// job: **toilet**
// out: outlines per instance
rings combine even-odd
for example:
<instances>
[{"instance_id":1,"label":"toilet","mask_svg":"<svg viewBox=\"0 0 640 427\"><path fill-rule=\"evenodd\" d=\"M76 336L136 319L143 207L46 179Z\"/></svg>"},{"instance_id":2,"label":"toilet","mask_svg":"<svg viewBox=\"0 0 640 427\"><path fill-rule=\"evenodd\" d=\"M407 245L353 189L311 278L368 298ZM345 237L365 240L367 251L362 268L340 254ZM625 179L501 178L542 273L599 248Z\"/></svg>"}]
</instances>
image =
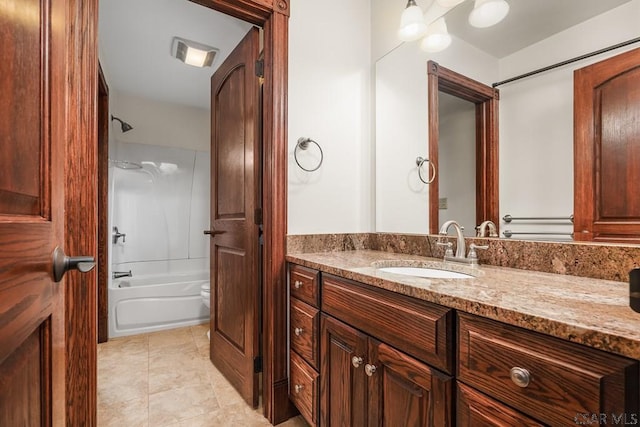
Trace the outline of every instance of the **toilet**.
<instances>
[{"instance_id":1,"label":"toilet","mask_svg":"<svg viewBox=\"0 0 640 427\"><path fill-rule=\"evenodd\" d=\"M203 284L201 288L201 296L204 304L207 308L209 311L210 307L210 283L208 282L204 284ZM208 339L210 339L210 331L208 331L207 334Z\"/></svg>"}]
</instances>

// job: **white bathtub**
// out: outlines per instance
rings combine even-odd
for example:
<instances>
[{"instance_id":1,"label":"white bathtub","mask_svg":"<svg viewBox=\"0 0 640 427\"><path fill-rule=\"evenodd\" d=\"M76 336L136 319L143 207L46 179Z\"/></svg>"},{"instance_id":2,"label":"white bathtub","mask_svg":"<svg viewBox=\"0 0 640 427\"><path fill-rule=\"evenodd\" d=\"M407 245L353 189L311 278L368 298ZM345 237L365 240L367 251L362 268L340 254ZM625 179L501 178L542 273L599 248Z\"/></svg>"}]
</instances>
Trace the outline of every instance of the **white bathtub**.
<instances>
[{"instance_id":1,"label":"white bathtub","mask_svg":"<svg viewBox=\"0 0 640 427\"><path fill-rule=\"evenodd\" d=\"M160 330L205 323L209 317L209 313L202 301L200 293L202 285L209 281L209 270L198 271L198 272L136 275L112 280L109 289L109 337L114 337L144 333Z\"/></svg>"}]
</instances>

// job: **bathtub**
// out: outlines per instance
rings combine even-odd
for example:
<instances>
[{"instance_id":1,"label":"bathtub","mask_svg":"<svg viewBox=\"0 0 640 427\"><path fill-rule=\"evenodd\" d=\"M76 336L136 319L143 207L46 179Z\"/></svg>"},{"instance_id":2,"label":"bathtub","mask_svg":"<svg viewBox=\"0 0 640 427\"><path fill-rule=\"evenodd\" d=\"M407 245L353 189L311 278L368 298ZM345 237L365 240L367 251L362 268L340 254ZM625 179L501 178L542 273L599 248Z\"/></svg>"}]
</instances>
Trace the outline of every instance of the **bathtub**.
<instances>
[{"instance_id":1,"label":"bathtub","mask_svg":"<svg viewBox=\"0 0 640 427\"><path fill-rule=\"evenodd\" d=\"M209 311L204 305L200 294L202 285L209 281L209 270L204 270L195 272L188 272L136 275L112 280L108 290L109 296L109 338L144 333L167 329L204 323L209 319Z\"/></svg>"}]
</instances>

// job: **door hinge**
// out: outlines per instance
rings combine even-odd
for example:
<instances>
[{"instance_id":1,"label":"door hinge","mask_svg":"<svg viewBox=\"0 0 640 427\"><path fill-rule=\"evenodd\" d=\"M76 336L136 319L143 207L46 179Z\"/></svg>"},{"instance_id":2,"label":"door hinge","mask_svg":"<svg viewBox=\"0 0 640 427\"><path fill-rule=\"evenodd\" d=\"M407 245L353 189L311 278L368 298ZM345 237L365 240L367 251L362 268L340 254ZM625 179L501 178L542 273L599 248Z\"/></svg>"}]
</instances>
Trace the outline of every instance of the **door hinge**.
<instances>
[{"instance_id":1,"label":"door hinge","mask_svg":"<svg viewBox=\"0 0 640 427\"><path fill-rule=\"evenodd\" d=\"M256 71L256 76L262 78L264 77L264 60L257 60L255 65Z\"/></svg>"},{"instance_id":2,"label":"door hinge","mask_svg":"<svg viewBox=\"0 0 640 427\"><path fill-rule=\"evenodd\" d=\"M262 357L260 356L254 358L254 373L258 373L262 372Z\"/></svg>"},{"instance_id":3,"label":"door hinge","mask_svg":"<svg viewBox=\"0 0 640 427\"><path fill-rule=\"evenodd\" d=\"M257 225L262 225L263 221L263 217L262 210L261 208L256 208L254 212L254 223Z\"/></svg>"}]
</instances>

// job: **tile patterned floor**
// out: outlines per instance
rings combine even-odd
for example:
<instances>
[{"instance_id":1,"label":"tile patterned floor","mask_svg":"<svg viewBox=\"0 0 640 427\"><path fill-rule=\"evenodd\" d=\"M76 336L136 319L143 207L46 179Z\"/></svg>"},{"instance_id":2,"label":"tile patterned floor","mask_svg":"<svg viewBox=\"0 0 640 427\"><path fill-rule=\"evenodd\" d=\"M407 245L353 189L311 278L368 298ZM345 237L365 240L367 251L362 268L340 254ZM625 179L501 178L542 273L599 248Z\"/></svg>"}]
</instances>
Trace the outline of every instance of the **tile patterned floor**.
<instances>
[{"instance_id":1,"label":"tile patterned floor","mask_svg":"<svg viewBox=\"0 0 640 427\"><path fill-rule=\"evenodd\" d=\"M245 427L270 426L269 422L263 417L261 408L255 410L249 407L209 360L209 342L206 336L208 325L195 326L141 335L113 339L106 343L98 345L98 427L213 427L240 426ZM307 427L306 423L299 416L279 425L283 427Z\"/></svg>"}]
</instances>

